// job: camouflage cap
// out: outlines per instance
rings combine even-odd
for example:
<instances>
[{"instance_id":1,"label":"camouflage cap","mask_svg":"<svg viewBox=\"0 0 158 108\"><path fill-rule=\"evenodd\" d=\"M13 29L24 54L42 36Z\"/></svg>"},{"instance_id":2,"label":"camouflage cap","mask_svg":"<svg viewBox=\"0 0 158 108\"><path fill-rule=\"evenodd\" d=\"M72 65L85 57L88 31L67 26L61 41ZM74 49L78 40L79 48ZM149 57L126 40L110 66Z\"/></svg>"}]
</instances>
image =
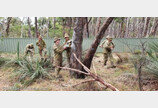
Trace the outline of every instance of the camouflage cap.
<instances>
[{"instance_id":1,"label":"camouflage cap","mask_svg":"<svg viewBox=\"0 0 158 108\"><path fill-rule=\"evenodd\" d=\"M67 37L69 38L69 36L66 32L64 38L68 38Z\"/></svg>"},{"instance_id":2,"label":"camouflage cap","mask_svg":"<svg viewBox=\"0 0 158 108\"><path fill-rule=\"evenodd\" d=\"M114 39L112 37L108 35L106 38L107 39Z\"/></svg>"},{"instance_id":3,"label":"camouflage cap","mask_svg":"<svg viewBox=\"0 0 158 108\"><path fill-rule=\"evenodd\" d=\"M31 43L30 46L33 46L33 43Z\"/></svg>"},{"instance_id":4,"label":"camouflage cap","mask_svg":"<svg viewBox=\"0 0 158 108\"><path fill-rule=\"evenodd\" d=\"M54 37L54 43L58 40L60 40L60 38L56 37Z\"/></svg>"}]
</instances>

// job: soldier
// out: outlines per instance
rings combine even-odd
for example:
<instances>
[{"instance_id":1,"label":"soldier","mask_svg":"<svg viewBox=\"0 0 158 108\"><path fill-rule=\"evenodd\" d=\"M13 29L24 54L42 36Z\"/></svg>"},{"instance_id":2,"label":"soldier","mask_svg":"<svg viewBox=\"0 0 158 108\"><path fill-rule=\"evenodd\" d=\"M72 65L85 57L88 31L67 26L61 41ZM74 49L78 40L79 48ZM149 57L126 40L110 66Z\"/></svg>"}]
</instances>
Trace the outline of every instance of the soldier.
<instances>
[{"instance_id":1,"label":"soldier","mask_svg":"<svg viewBox=\"0 0 158 108\"><path fill-rule=\"evenodd\" d=\"M32 62L33 58L33 57L35 50L33 43L29 44L27 44L25 50L25 58L29 53L29 58L30 58Z\"/></svg>"},{"instance_id":2,"label":"soldier","mask_svg":"<svg viewBox=\"0 0 158 108\"><path fill-rule=\"evenodd\" d=\"M69 35L66 33L64 37L65 39L65 43L67 47L66 50L67 61L69 65L70 64L70 60L71 52L71 48L72 40L69 39Z\"/></svg>"},{"instance_id":3,"label":"soldier","mask_svg":"<svg viewBox=\"0 0 158 108\"><path fill-rule=\"evenodd\" d=\"M46 45L44 41L40 35L38 35L38 41L36 43L37 47L38 46L40 57L43 58L43 54L42 54L44 51L44 58L48 57L47 56L47 54Z\"/></svg>"},{"instance_id":4,"label":"soldier","mask_svg":"<svg viewBox=\"0 0 158 108\"><path fill-rule=\"evenodd\" d=\"M67 48L63 46L66 44L62 45L60 45L60 38L55 37L54 40L53 51L54 49L54 60L53 65L55 68L55 72L56 72L58 77L62 77L63 76L59 75L60 70L62 69L58 68L62 66L62 54L65 49ZM58 65L59 67L57 67Z\"/></svg>"},{"instance_id":5,"label":"soldier","mask_svg":"<svg viewBox=\"0 0 158 108\"><path fill-rule=\"evenodd\" d=\"M108 36L107 36L105 41L102 42L100 46L101 47L103 48L104 64L104 66L106 66L108 59L108 57L111 65L112 66L107 67L110 68L115 68L116 66L115 67L113 61L114 63L114 59L112 55L112 51L114 48L115 47L112 41L112 37Z\"/></svg>"}]
</instances>

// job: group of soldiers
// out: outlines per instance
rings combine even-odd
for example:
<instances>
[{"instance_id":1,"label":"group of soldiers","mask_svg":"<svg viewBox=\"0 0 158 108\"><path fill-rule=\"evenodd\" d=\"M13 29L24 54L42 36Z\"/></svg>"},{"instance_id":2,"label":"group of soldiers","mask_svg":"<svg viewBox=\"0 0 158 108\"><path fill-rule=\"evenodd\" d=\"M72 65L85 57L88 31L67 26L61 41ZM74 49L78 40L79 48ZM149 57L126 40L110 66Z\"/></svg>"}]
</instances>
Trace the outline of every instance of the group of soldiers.
<instances>
[{"instance_id":1,"label":"group of soldiers","mask_svg":"<svg viewBox=\"0 0 158 108\"><path fill-rule=\"evenodd\" d=\"M62 65L63 58L62 54L65 50L66 51L67 61L68 65L70 65L71 48L72 40L70 39L68 34L66 33L64 37L65 41L64 44L61 44L60 42L60 38L56 37L54 39L53 51L54 51L53 61L53 65L55 69L55 71L58 77L61 77L60 72ZM114 59L112 55L112 50L113 50L115 46L112 41L113 38L109 36L108 37L107 35L106 40L104 40L100 45L100 47L103 48L104 65L104 66L108 66L107 65L108 58L109 59L111 66L110 64L109 68L115 68L116 66L114 64ZM38 37L38 42L37 40L36 44L38 47L39 54L42 59L47 58L47 55L46 44L40 35ZM25 55L26 57L29 53L29 55L32 60L35 50L34 45L31 43L26 46Z\"/></svg>"},{"instance_id":2,"label":"group of soldiers","mask_svg":"<svg viewBox=\"0 0 158 108\"><path fill-rule=\"evenodd\" d=\"M37 46L38 46L38 51L39 51L39 54L42 60L43 58L47 58L47 50L46 50L46 44L45 42L40 35L38 35L38 41L36 43ZM32 62L33 56L35 52L35 47L34 47L33 43L29 44L27 44L25 49L25 58L28 54L30 59L31 59ZM44 53L44 54L43 54ZM44 55L44 56L43 56Z\"/></svg>"},{"instance_id":3,"label":"group of soldiers","mask_svg":"<svg viewBox=\"0 0 158 108\"><path fill-rule=\"evenodd\" d=\"M70 58L71 48L72 40L69 39L69 35L66 33L64 37L65 41L63 45L61 45L60 40L60 38L56 37L54 39L53 51L54 51L53 61L53 65L55 69L55 73L56 72L58 77L62 77L61 76L59 73L61 69L60 67L62 66L63 57L62 55L63 51L66 51L66 53L68 65L70 64ZM38 47L39 54L41 59L46 59L47 57L46 43L44 41L40 35L38 35L38 42L37 40L36 44ZM31 60L32 61L35 50L35 48L32 42L31 44L27 44L25 50L25 58L28 54L29 56L29 57Z\"/></svg>"}]
</instances>

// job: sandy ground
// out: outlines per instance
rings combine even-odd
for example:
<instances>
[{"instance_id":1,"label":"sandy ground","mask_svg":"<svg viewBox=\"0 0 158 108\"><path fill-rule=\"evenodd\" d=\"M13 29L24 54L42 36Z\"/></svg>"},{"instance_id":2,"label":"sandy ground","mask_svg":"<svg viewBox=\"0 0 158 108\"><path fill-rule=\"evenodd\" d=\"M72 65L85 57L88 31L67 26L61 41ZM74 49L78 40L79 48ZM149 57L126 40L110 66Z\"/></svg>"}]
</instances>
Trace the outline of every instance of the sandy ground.
<instances>
[{"instance_id":1,"label":"sandy ground","mask_svg":"<svg viewBox=\"0 0 158 108\"><path fill-rule=\"evenodd\" d=\"M51 80L39 79L31 85L26 88L21 88L22 86L20 82L18 82L18 81L14 74L14 69L17 67L9 67L1 66L0 69L0 91L7 90L11 91L15 90L28 91L95 91L108 90L110 89L105 89L102 85L96 82L87 83L75 86L76 87L71 87L74 85L86 80L91 79L90 77L86 77L86 79L78 79L70 78L69 73L68 71L64 70L61 71L64 81L60 81L56 79L55 78ZM94 68L91 68L91 71L95 73L105 80L107 82L113 85L121 91L138 91L139 89L138 84L137 75L133 66L131 62L127 60L122 61L124 62L116 65L118 66L115 68L108 69L102 65L103 63L103 58L102 54L98 53L99 54L96 54L93 60L93 62ZM1 53L1 57L14 58L17 56L14 54ZM145 88L143 89L147 90L153 90L151 86L150 85L150 89L149 88L147 85L143 87ZM126 57L130 55L126 54L121 54L121 56L125 58ZM52 71L50 72L52 76L55 76L55 73ZM95 68L96 72L94 70ZM115 58L115 53L114 56Z\"/></svg>"}]
</instances>

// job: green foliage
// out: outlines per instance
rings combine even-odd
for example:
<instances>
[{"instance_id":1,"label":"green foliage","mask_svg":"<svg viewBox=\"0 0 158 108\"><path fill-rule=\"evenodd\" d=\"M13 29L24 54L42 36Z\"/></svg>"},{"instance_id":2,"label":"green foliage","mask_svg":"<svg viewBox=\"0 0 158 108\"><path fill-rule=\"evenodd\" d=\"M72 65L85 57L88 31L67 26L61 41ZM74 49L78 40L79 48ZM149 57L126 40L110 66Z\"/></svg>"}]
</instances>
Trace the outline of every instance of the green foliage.
<instances>
[{"instance_id":1,"label":"green foliage","mask_svg":"<svg viewBox=\"0 0 158 108\"><path fill-rule=\"evenodd\" d=\"M17 57L19 60L20 54L20 48L19 43L18 41L17 48Z\"/></svg>"},{"instance_id":2,"label":"green foliage","mask_svg":"<svg viewBox=\"0 0 158 108\"><path fill-rule=\"evenodd\" d=\"M158 77L158 43L151 43L153 44L149 44L149 49L147 53L148 53L148 57L147 58L149 61L147 68L148 72L152 73L153 74L157 77Z\"/></svg>"},{"instance_id":3,"label":"green foliage","mask_svg":"<svg viewBox=\"0 0 158 108\"><path fill-rule=\"evenodd\" d=\"M47 72L47 70L43 68L41 64L38 60L34 63L30 62L26 59L24 58L22 63L20 64L21 68L17 71L17 75L19 76L19 80L24 86L28 86L34 82L35 81L37 81L35 80L41 78L48 79L52 79L51 75Z\"/></svg>"},{"instance_id":4,"label":"green foliage","mask_svg":"<svg viewBox=\"0 0 158 108\"><path fill-rule=\"evenodd\" d=\"M14 59L7 62L6 65L9 66L9 65L12 66L20 66L20 65L22 62L22 58L20 58L20 45L18 41L17 46L17 57Z\"/></svg>"}]
</instances>

